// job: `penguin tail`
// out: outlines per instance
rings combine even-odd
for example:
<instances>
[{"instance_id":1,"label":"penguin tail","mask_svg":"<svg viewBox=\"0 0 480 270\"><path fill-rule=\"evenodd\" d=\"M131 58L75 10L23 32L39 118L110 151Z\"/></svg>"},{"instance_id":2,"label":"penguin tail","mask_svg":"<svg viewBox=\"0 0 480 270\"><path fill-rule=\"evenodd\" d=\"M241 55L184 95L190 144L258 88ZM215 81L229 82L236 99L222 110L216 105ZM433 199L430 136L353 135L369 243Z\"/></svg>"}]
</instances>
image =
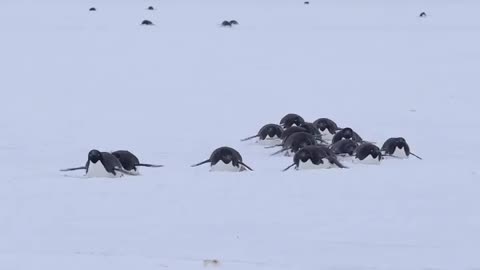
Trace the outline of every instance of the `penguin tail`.
<instances>
[{"instance_id":1,"label":"penguin tail","mask_svg":"<svg viewBox=\"0 0 480 270\"><path fill-rule=\"evenodd\" d=\"M86 167L84 166L80 167L70 168L64 169L59 170L64 172L67 171L81 170L83 170L81 169L86 170Z\"/></svg>"},{"instance_id":2,"label":"penguin tail","mask_svg":"<svg viewBox=\"0 0 480 270\"><path fill-rule=\"evenodd\" d=\"M206 160L201 162L193 165L190 166L192 167L196 167L207 163L210 162L210 159L208 159Z\"/></svg>"},{"instance_id":3,"label":"penguin tail","mask_svg":"<svg viewBox=\"0 0 480 270\"><path fill-rule=\"evenodd\" d=\"M246 138L240 140L242 141L246 141L259 137L259 135L255 135L253 136L248 137Z\"/></svg>"},{"instance_id":4,"label":"penguin tail","mask_svg":"<svg viewBox=\"0 0 480 270\"><path fill-rule=\"evenodd\" d=\"M296 164L294 163L290 165L286 168L281 171L284 172L288 170Z\"/></svg>"}]
</instances>

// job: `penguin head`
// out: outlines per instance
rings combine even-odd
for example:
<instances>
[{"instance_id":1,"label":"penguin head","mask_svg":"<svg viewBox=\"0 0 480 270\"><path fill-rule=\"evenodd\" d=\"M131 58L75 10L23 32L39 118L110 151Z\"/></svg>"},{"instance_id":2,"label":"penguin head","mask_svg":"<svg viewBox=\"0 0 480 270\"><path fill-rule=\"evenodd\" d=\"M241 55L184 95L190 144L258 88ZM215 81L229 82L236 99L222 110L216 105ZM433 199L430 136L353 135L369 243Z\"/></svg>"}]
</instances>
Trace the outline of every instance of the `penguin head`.
<instances>
[{"instance_id":1,"label":"penguin head","mask_svg":"<svg viewBox=\"0 0 480 270\"><path fill-rule=\"evenodd\" d=\"M90 151L88 155L88 160L92 162L92 163L96 163L100 160L102 159L102 155L100 151L94 149Z\"/></svg>"},{"instance_id":2,"label":"penguin head","mask_svg":"<svg viewBox=\"0 0 480 270\"><path fill-rule=\"evenodd\" d=\"M347 127L348 128L345 128L342 130L343 138L348 139L352 139L353 137L353 131L352 129Z\"/></svg>"},{"instance_id":3,"label":"penguin head","mask_svg":"<svg viewBox=\"0 0 480 270\"><path fill-rule=\"evenodd\" d=\"M369 153L372 157L376 159L377 158L381 158L381 154L380 149L377 148L379 147L372 147L374 146L370 147L369 152Z\"/></svg>"},{"instance_id":4,"label":"penguin head","mask_svg":"<svg viewBox=\"0 0 480 270\"><path fill-rule=\"evenodd\" d=\"M298 165L301 162L305 163L306 162L312 158L310 152L304 149L302 149L295 154L294 159L294 163Z\"/></svg>"}]
</instances>

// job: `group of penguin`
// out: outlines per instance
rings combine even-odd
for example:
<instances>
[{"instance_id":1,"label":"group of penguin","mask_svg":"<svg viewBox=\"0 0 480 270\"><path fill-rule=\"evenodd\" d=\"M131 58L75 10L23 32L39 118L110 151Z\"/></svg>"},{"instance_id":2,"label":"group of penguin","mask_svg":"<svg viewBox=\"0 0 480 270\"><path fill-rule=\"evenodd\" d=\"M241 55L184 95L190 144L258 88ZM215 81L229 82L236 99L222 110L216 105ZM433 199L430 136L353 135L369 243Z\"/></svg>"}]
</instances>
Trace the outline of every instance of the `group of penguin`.
<instances>
[{"instance_id":1,"label":"group of penguin","mask_svg":"<svg viewBox=\"0 0 480 270\"><path fill-rule=\"evenodd\" d=\"M406 140L402 137L393 137L386 140L380 148L373 143L363 140L361 136L350 127L339 128L333 120L326 118L320 118L312 122L306 122L300 115L291 113L284 116L278 124L266 124L260 128L257 134L243 139L241 141L256 139L255 143L263 145L267 148L281 148L270 155L284 154L286 156L293 156L293 163L282 171L286 171L293 167L297 170L312 169L347 168L343 161L351 161L355 163L374 164L379 164L383 159L390 158L404 159L413 156L419 159L423 159L412 152ZM86 170L85 177L121 177L125 175L140 175L138 167L163 167L163 165L141 163L134 154L126 150L120 150L112 152L101 152L95 149L88 152L88 159L85 166L65 169L60 171ZM242 156L236 149L226 146L214 149L209 158L191 166L195 167L205 164L210 164L210 171L230 171L239 172L248 170L253 171L251 167L244 163Z\"/></svg>"},{"instance_id":2,"label":"group of penguin","mask_svg":"<svg viewBox=\"0 0 480 270\"><path fill-rule=\"evenodd\" d=\"M280 147L280 150L276 151L272 155L283 153L287 156L293 156L293 163L282 171L286 171L293 167L298 170L305 169L334 168L348 168L341 162L350 160L355 163L374 164L379 164L384 158L393 158L402 159L407 158L411 155L420 159L422 158L411 152L410 148L406 140L402 137L393 137L386 140L380 148L373 143L362 139L362 137L350 127L339 128L335 122L328 118L320 118L312 122L306 122L300 115L290 113L286 115L281 119L279 124L267 124L260 128L256 135L245 138L242 141L257 139L257 143L264 143L274 142L272 146L267 146L266 148Z\"/></svg>"}]
</instances>

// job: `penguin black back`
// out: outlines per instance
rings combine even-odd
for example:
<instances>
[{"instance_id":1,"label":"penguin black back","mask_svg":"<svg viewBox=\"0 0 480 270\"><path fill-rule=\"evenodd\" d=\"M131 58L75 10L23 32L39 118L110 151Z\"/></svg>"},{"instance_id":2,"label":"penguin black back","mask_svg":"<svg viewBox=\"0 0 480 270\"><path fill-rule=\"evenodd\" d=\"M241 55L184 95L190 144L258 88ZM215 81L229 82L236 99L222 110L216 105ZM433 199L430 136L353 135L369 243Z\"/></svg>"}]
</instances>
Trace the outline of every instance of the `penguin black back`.
<instances>
[{"instance_id":1,"label":"penguin black back","mask_svg":"<svg viewBox=\"0 0 480 270\"><path fill-rule=\"evenodd\" d=\"M349 139L354 141L358 143L360 143L363 141L361 137L355 132L350 128L348 127L340 130L333 136L332 143L333 144L341 140L345 139Z\"/></svg>"},{"instance_id":2,"label":"penguin black back","mask_svg":"<svg viewBox=\"0 0 480 270\"><path fill-rule=\"evenodd\" d=\"M251 136L241 140L244 141L249 140L255 138L259 138L259 140L264 140L268 138L276 138L274 137L281 138L282 136L283 130L280 125L274 124L266 124L258 131L257 135Z\"/></svg>"},{"instance_id":3,"label":"penguin black back","mask_svg":"<svg viewBox=\"0 0 480 270\"><path fill-rule=\"evenodd\" d=\"M155 25L149 20L143 20L141 24L141 25L145 25L150 26Z\"/></svg>"},{"instance_id":4,"label":"penguin black back","mask_svg":"<svg viewBox=\"0 0 480 270\"><path fill-rule=\"evenodd\" d=\"M370 156L373 159L378 159L379 162L382 158L382 155L380 150L377 146L370 143L363 143L358 146L355 151L355 158L359 160L363 160Z\"/></svg>"},{"instance_id":5,"label":"penguin black back","mask_svg":"<svg viewBox=\"0 0 480 270\"><path fill-rule=\"evenodd\" d=\"M357 148L358 144L352 140L340 140L333 144L329 147L333 152L336 155L346 155L353 156L354 153L356 148Z\"/></svg>"},{"instance_id":6,"label":"penguin black back","mask_svg":"<svg viewBox=\"0 0 480 270\"><path fill-rule=\"evenodd\" d=\"M284 129L288 128L294 125L298 126L301 124L305 122L303 118L297 114L291 113L290 113L286 115L280 120L280 124Z\"/></svg>"},{"instance_id":7,"label":"penguin black back","mask_svg":"<svg viewBox=\"0 0 480 270\"><path fill-rule=\"evenodd\" d=\"M242 157L238 151L230 147L224 146L219 148L218 148L212 152L209 159L206 160L196 164L192 165L192 167L194 167L202 165L206 163L211 163L211 166L216 165L221 160L224 164L228 164L232 163L232 166L237 167L243 166L244 167L252 171L253 171L251 168L244 163Z\"/></svg>"}]
</instances>

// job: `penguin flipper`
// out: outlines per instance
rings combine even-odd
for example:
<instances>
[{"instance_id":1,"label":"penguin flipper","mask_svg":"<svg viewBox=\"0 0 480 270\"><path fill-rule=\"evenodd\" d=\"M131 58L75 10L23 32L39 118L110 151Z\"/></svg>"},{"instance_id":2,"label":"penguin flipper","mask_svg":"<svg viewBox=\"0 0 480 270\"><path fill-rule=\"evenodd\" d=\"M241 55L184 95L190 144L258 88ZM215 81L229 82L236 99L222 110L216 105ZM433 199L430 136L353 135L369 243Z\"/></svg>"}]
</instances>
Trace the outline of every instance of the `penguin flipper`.
<instances>
[{"instance_id":1,"label":"penguin flipper","mask_svg":"<svg viewBox=\"0 0 480 270\"><path fill-rule=\"evenodd\" d=\"M341 163L336 158L332 158L328 161L334 164L340 168L349 168L347 167Z\"/></svg>"},{"instance_id":2,"label":"penguin flipper","mask_svg":"<svg viewBox=\"0 0 480 270\"><path fill-rule=\"evenodd\" d=\"M277 145L273 145L264 147L266 149L275 148L276 147L280 147L284 145L280 144L275 144Z\"/></svg>"},{"instance_id":3,"label":"penguin flipper","mask_svg":"<svg viewBox=\"0 0 480 270\"><path fill-rule=\"evenodd\" d=\"M421 160L422 160L424 159L415 154L411 152L410 153L410 154L417 158Z\"/></svg>"},{"instance_id":4,"label":"penguin flipper","mask_svg":"<svg viewBox=\"0 0 480 270\"><path fill-rule=\"evenodd\" d=\"M246 137L248 138L241 139L241 141L245 141L253 139L259 137L259 135L253 135L255 136Z\"/></svg>"},{"instance_id":5,"label":"penguin flipper","mask_svg":"<svg viewBox=\"0 0 480 270\"><path fill-rule=\"evenodd\" d=\"M80 167L71 168L63 169L59 170L63 172L68 171L81 170L83 170L81 169L86 170L86 167L84 166Z\"/></svg>"},{"instance_id":6,"label":"penguin flipper","mask_svg":"<svg viewBox=\"0 0 480 270\"><path fill-rule=\"evenodd\" d=\"M193 165L191 165L191 167L195 167L205 164L209 162L211 162L211 160L209 159L206 160L201 162Z\"/></svg>"},{"instance_id":7,"label":"penguin flipper","mask_svg":"<svg viewBox=\"0 0 480 270\"><path fill-rule=\"evenodd\" d=\"M254 170L249 167L249 166L242 162L239 162L239 164L243 166L249 170L252 171Z\"/></svg>"},{"instance_id":8,"label":"penguin flipper","mask_svg":"<svg viewBox=\"0 0 480 270\"><path fill-rule=\"evenodd\" d=\"M282 170L284 172L288 170L296 164L294 163L292 164L286 168Z\"/></svg>"},{"instance_id":9,"label":"penguin flipper","mask_svg":"<svg viewBox=\"0 0 480 270\"><path fill-rule=\"evenodd\" d=\"M273 156L281 153L290 149L291 148L284 148L280 150L271 154L271 156Z\"/></svg>"},{"instance_id":10,"label":"penguin flipper","mask_svg":"<svg viewBox=\"0 0 480 270\"><path fill-rule=\"evenodd\" d=\"M164 165L147 164L144 163L138 163L140 164L135 164L135 166L146 167L150 167L155 168L164 167Z\"/></svg>"}]
</instances>

